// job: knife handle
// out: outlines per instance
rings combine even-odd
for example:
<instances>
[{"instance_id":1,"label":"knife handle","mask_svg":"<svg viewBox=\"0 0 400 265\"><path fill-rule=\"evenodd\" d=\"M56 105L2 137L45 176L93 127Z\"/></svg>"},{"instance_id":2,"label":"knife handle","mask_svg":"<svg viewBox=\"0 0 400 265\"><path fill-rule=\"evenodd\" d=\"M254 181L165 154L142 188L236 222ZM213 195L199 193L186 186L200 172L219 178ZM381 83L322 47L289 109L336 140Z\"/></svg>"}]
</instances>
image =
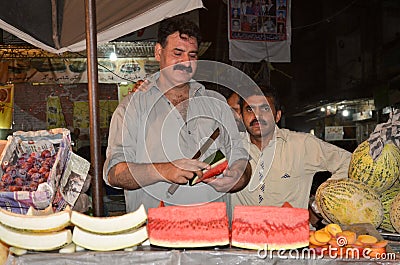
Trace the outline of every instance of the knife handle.
<instances>
[{"instance_id":1,"label":"knife handle","mask_svg":"<svg viewBox=\"0 0 400 265\"><path fill-rule=\"evenodd\" d=\"M172 183L168 189L168 194L173 195L178 188L179 186L179 184L175 183L173 183L173 185Z\"/></svg>"}]
</instances>

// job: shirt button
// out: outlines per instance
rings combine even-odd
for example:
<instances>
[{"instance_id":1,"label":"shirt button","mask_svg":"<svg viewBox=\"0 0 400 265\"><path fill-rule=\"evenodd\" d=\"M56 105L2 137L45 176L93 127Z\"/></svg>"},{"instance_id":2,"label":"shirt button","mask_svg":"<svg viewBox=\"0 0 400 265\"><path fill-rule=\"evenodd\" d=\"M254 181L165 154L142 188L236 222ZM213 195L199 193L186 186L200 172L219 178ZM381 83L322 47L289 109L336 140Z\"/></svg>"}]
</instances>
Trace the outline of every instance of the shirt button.
<instances>
[{"instance_id":1,"label":"shirt button","mask_svg":"<svg viewBox=\"0 0 400 265\"><path fill-rule=\"evenodd\" d=\"M191 131L188 131L189 136L191 133Z\"/></svg>"}]
</instances>

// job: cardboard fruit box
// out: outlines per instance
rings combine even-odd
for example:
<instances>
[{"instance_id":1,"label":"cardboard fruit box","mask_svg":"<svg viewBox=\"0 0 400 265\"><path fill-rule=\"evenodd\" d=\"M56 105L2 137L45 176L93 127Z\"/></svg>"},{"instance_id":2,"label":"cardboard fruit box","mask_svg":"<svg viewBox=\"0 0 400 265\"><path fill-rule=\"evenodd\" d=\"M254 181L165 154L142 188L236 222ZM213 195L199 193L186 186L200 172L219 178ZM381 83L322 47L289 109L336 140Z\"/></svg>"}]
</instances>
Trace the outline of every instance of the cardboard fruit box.
<instances>
[{"instance_id":1,"label":"cardboard fruit box","mask_svg":"<svg viewBox=\"0 0 400 265\"><path fill-rule=\"evenodd\" d=\"M55 128L57 129L24 132L18 131L9 136L6 144L0 156L0 207L16 213L26 213L30 206L36 209L44 209L51 205L54 211L61 211L68 205L73 206L77 199L88 176L90 163L72 152L71 144L70 131L64 128Z\"/></svg>"}]
</instances>

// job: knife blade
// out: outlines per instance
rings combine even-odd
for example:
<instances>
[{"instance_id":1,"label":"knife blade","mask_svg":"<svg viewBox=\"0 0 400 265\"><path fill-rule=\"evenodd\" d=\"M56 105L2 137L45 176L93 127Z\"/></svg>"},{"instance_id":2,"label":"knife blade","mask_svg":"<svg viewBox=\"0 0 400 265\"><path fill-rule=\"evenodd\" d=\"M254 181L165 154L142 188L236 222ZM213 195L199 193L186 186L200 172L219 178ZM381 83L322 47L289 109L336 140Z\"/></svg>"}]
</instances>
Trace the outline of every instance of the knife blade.
<instances>
[{"instance_id":1,"label":"knife blade","mask_svg":"<svg viewBox=\"0 0 400 265\"><path fill-rule=\"evenodd\" d=\"M211 135L204 143L200 148L195 154L192 158L193 159L197 159L201 157L208 149L219 135L220 134L220 130L218 126ZM174 183L170 185L167 192L167 196L169 195L173 195L178 188L179 188L180 184Z\"/></svg>"}]
</instances>

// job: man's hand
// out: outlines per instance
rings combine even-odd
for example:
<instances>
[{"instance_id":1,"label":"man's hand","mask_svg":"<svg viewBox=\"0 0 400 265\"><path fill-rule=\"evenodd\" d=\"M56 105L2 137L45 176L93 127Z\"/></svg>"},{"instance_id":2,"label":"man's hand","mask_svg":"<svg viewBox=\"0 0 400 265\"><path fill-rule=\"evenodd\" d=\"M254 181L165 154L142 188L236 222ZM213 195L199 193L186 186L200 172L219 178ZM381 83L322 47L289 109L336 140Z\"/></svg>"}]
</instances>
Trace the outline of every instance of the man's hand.
<instances>
[{"instance_id":1,"label":"man's hand","mask_svg":"<svg viewBox=\"0 0 400 265\"><path fill-rule=\"evenodd\" d=\"M147 80L141 80L141 79L137 81L136 82L133 87L131 92L129 93L133 93L139 91L145 92L146 91L150 88L149 87L150 82Z\"/></svg>"},{"instance_id":2,"label":"man's hand","mask_svg":"<svg viewBox=\"0 0 400 265\"><path fill-rule=\"evenodd\" d=\"M164 163L154 164L156 169L167 181L180 184L185 184L194 177L194 174L196 174L200 177L203 175L202 170L205 169L209 169L210 165L195 159L179 159L169 163Z\"/></svg>"},{"instance_id":3,"label":"man's hand","mask_svg":"<svg viewBox=\"0 0 400 265\"><path fill-rule=\"evenodd\" d=\"M144 164L121 162L110 169L108 176L108 180L110 185L130 190L134 190L159 182L164 181L181 184L185 184L196 174L202 177L202 169L209 169L211 165L194 159L179 159L174 161L165 163Z\"/></svg>"},{"instance_id":4,"label":"man's hand","mask_svg":"<svg viewBox=\"0 0 400 265\"><path fill-rule=\"evenodd\" d=\"M223 177L213 177L202 181L212 186L216 190L220 192L236 192L244 188L248 183L250 179L251 175L251 167L247 160L237 160L228 168L223 171Z\"/></svg>"}]
</instances>

